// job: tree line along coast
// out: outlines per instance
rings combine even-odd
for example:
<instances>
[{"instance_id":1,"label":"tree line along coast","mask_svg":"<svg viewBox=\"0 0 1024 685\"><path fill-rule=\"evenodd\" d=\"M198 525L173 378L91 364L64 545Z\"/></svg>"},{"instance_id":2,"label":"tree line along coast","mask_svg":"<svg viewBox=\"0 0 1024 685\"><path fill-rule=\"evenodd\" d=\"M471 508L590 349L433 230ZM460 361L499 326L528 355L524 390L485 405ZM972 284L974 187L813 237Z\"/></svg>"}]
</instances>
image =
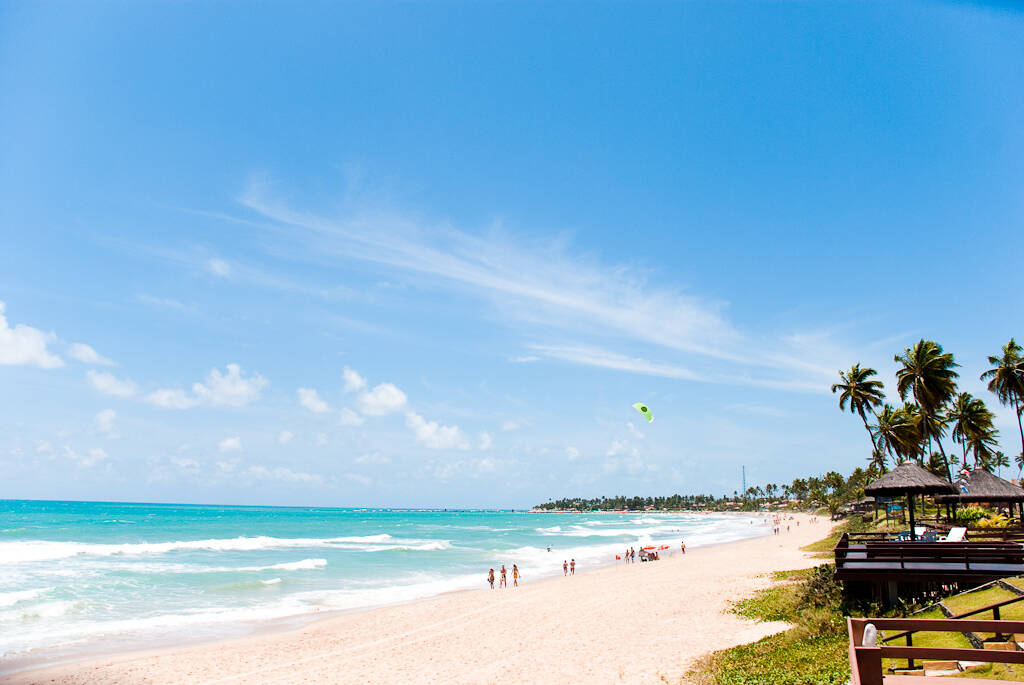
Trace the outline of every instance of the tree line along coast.
<instances>
[{"instance_id":1,"label":"tree line along coast","mask_svg":"<svg viewBox=\"0 0 1024 685\"><path fill-rule=\"evenodd\" d=\"M895 394L889 398L876 370L858 363L838 373L840 380L830 388L838 397L839 409L859 416L870 439L870 452L866 467L855 467L847 478L834 470L823 475L797 478L788 484L767 483L727 495L619 496L590 498L562 498L535 505L533 512L644 511L751 511L765 508L824 507L833 515L863 494L863 486L890 470L890 465L910 459L952 483L959 468L982 468L992 473L1011 466L1011 459L1000 449L999 432L995 427L995 416L983 399L958 389L959 366L952 353L946 352L938 342L923 339L893 357L899 365L895 377ZM987 357L989 368L979 376L997 401L1015 412L1022 449L1013 459L1019 474L1024 468L1024 350L1012 337L999 354ZM945 438L953 441L947 452Z\"/></svg>"}]
</instances>

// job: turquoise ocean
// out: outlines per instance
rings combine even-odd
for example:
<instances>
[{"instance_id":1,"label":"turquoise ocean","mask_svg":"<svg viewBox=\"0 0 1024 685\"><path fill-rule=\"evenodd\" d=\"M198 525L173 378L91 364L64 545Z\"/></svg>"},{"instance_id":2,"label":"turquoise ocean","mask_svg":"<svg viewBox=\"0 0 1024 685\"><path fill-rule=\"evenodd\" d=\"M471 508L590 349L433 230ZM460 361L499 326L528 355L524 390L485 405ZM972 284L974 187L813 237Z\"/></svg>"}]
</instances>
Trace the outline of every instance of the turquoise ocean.
<instances>
[{"instance_id":1,"label":"turquoise ocean","mask_svg":"<svg viewBox=\"0 0 1024 685\"><path fill-rule=\"evenodd\" d=\"M246 635L269 626L286 627L325 613L407 602L455 590L484 588L487 569L517 563L526 582L561 573L562 560L574 558L580 571L616 563L615 555L630 546L667 543L676 554L683 539L689 548L764 535L770 531L759 520L726 514L538 514L516 511L303 508L0 500L0 674L83 655Z\"/></svg>"}]
</instances>

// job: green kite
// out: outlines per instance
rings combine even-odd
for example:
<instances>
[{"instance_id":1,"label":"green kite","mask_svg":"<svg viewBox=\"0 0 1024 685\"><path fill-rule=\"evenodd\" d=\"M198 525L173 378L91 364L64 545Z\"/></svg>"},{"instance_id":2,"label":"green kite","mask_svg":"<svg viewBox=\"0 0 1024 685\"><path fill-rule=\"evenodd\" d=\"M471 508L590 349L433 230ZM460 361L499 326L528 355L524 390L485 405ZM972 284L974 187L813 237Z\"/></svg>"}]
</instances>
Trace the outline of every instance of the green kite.
<instances>
[{"instance_id":1,"label":"green kite","mask_svg":"<svg viewBox=\"0 0 1024 685\"><path fill-rule=\"evenodd\" d=\"M643 403L636 403L631 405L638 411L646 418L648 422L652 422L654 418L653 415L647 405Z\"/></svg>"}]
</instances>

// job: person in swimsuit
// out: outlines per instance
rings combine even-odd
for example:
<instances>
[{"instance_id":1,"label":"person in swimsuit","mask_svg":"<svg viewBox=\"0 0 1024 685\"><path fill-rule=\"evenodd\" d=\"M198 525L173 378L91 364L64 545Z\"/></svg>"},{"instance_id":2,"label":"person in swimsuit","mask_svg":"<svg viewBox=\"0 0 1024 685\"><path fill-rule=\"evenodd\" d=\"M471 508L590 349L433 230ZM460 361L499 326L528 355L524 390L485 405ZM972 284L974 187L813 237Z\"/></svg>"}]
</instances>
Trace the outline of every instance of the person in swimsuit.
<instances>
[{"instance_id":1,"label":"person in swimsuit","mask_svg":"<svg viewBox=\"0 0 1024 685\"><path fill-rule=\"evenodd\" d=\"M513 570L512 568L514 587L518 587L519 570L516 564L513 564Z\"/></svg>"},{"instance_id":2,"label":"person in swimsuit","mask_svg":"<svg viewBox=\"0 0 1024 685\"><path fill-rule=\"evenodd\" d=\"M567 561L563 560L563 575L566 576L568 575L568 566Z\"/></svg>"},{"instance_id":3,"label":"person in swimsuit","mask_svg":"<svg viewBox=\"0 0 1024 685\"><path fill-rule=\"evenodd\" d=\"M507 587L507 583L506 570L504 563L500 570L500 587Z\"/></svg>"},{"instance_id":4,"label":"person in swimsuit","mask_svg":"<svg viewBox=\"0 0 1024 685\"><path fill-rule=\"evenodd\" d=\"M681 541L681 553L685 554L685 542L683 541Z\"/></svg>"},{"instance_id":5,"label":"person in swimsuit","mask_svg":"<svg viewBox=\"0 0 1024 685\"><path fill-rule=\"evenodd\" d=\"M570 563L570 575L574 575L575 568L576 564L574 559L572 559Z\"/></svg>"},{"instance_id":6,"label":"person in swimsuit","mask_svg":"<svg viewBox=\"0 0 1024 685\"><path fill-rule=\"evenodd\" d=\"M493 567L489 571L487 578L491 589L495 589L494 588L495 575Z\"/></svg>"}]
</instances>

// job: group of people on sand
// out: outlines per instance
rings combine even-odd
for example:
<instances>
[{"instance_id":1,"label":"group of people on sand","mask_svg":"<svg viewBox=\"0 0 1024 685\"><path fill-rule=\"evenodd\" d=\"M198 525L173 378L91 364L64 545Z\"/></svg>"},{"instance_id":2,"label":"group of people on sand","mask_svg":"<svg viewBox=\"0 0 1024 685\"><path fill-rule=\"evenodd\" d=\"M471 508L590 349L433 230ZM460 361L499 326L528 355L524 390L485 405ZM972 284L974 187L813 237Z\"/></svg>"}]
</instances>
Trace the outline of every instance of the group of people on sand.
<instances>
[{"instance_id":1,"label":"group of people on sand","mask_svg":"<svg viewBox=\"0 0 1024 685\"><path fill-rule=\"evenodd\" d=\"M500 578L499 587L507 587L507 570L503 563L500 569ZM518 581L521 574L516 564L513 564L512 568L513 584L514 587L518 587ZM495 571L492 567L488 572L487 580L492 590L495 586Z\"/></svg>"},{"instance_id":2,"label":"group of people on sand","mask_svg":"<svg viewBox=\"0 0 1024 685\"><path fill-rule=\"evenodd\" d=\"M569 562L563 561L563 575L566 576L570 575L574 575L576 564L574 558Z\"/></svg>"}]
</instances>

